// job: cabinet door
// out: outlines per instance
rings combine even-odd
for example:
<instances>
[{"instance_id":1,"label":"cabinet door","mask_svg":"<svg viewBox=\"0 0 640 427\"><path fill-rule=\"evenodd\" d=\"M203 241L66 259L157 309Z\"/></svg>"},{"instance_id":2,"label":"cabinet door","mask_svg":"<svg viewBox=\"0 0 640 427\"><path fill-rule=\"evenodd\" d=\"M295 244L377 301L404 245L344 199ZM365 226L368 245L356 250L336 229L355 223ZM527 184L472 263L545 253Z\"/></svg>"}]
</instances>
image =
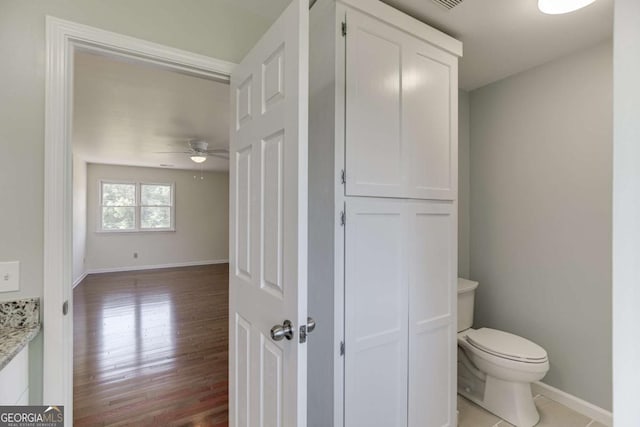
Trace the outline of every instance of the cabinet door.
<instances>
[{"instance_id":1,"label":"cabinet door","mask_svg":"<svg viewBox=\"0 0 640 427\"><path fill-rule=\"evenodd\" d=\"M384 22L357 11L347 9L345 97L345 141L346 195L453 200L457 197L457 57Z\"/></svg>"},{"instance_id":2,"label":"cabinet door","mask_svg":"<svg viewBox=\"0 0 640 427\"><path fill-rule=\"evenodd\" d=\"M347 195L402 197L406 180L404 161L406 156L401 135L401 113L402 32L382 22L355 11L347 10L348 31L346 43L346 148L345 152L347 177L346 188Z\"/></svg>"},{"instance_id":3,"label":"cabinet door","mask_svg":"<svg viewBox=\"0 0 640 427\"><path fill-rule=\"evenodd\" d=\"M455 425L455 403L456 319L457 294L456 289L457 268L456 263L456 218L452 204L439 202L420 202L414 201L407 204L408 217L406 223L410 230L408 234L409 326L409 379L408 426L413 427L439 427Z\"/></svg>"},{"instance_id":4,"label":"cabinet door","mask_svg":"<svg viewBox=\"0 0 640 427\"><path fill-rule=\"evenodd\" d=\"M5 367L0 370L0 405L15 405L20 404L25 401L25 394L28 401L28 390L29 376L28 365L29 355L28 345L18 353Z\"/></svg>"},{"instance_id":5,"label":"cabinet door","mask_svg":"<svg viewBox=\"0 0 640 427\"><path fill-rule=\"evenodd\" d=\"M456 199L457 176L457 58L434 47L421 40L409 38L404 45L404 57L402 99L403 97L403 140L408 168L408 180L407 197L419 199L439 199L452 200Z\"/></svg>"},{"instance_id":6,"label":"cabinet door","mask_svg":"<svg viewBox=\"0 0 640 427\"><path fill-rule=\"evenodd\" d=\"M345 426L388 427L407 427L407 312L406 241L405 204L401 201L391 199L383 200L357 198L346 201L347 212L345 254Z\"/></svg>"}]
</instances>

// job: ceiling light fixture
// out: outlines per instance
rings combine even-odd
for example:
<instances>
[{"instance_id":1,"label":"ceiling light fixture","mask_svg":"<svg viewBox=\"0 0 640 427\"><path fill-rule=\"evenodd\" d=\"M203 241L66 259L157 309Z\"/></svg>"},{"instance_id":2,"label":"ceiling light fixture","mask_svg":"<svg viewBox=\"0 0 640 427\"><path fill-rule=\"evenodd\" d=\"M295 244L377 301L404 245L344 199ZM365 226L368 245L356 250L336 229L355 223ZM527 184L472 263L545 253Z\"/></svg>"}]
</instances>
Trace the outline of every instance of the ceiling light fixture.
<instances>
[{"instance_id":1,"label":"ceiling light fixture","mask_svg":"<svg viewBox=\"0 0 640 427\"><path fill-rule=\"evenodd\" d=\"M196 154L196 155L189 156L191 160L196 163L202 163L206 161L207 157L199 154Z\"/></svg>"},{"instance_id":2,"label":"ceiling light fixture","mask_svg":"<svg viewBox=\"0 0 640 427\"><path fill-rule=\"evenodd\" d=\"M552 15L569 13L587 6L594 2L596 0L538 0L538 7L540 11L546 14L552 14Z\"/></svg>"}]
</instances>

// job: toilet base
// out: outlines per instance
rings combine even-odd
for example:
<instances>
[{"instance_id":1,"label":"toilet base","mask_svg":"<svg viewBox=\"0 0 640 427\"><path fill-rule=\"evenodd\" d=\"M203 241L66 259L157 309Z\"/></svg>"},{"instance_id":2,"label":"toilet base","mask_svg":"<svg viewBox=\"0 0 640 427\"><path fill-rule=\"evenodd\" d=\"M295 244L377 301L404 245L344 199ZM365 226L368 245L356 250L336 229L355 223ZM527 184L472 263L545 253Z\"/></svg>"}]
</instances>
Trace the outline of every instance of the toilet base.
<instances>
[{"instance_id":1,"label":"toilet base","mask_svg":"<svg viewBox=\"0 0 640 427\"><path fill-rule=\"evenodd\" d=\"M517 427L533 427L538 423L540 418L532 396L530 383L504 381L489 375L479 378L463 363L458 363L458 393L483 408Z\"/></svg>"}]
</instances>

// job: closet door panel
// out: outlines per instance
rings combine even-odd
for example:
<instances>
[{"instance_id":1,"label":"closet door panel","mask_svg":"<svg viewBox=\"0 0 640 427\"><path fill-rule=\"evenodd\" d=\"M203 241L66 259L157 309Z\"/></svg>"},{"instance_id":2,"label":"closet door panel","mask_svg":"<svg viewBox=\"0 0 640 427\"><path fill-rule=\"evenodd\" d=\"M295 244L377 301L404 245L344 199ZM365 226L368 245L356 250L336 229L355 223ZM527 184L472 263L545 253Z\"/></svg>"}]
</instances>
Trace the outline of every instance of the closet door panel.
<instances>
[{"instance_id":1,"label":"closet door panel","mask_svg":"<svg viewBox=\"0 0 640 427\"><path fill-rule=\"evenodd\" d=\"M348 9L347 16L348 33L346 43L346 168L347 174L346 195L402 197L405 185L404 164L404 149L401 134L402 109L401 104L402 46L403 35L400 31L382 22L355 11Z\"/></svg>"},{"instance_id":2,"label":"closet door panel","mask_svg":"<svg viewBox=\"0 0 640 427\"><path fill-rule=\"evenodd\" d=\"M400 201L357 198L348 200L346 204L347 213L345 251L346 264L345 281L345 426L387 427L392 426L402 427L407 425L407 309L406 242L405 205Z\"/></svg>"},{"instance_id":3,"label":"closet door panel","mask_svg":"<svg viewBox=\"0 0 640 427\"><path fill-rule=\"evenodd\" d=\"M457 72L457 59L417 39L411 39L406 45L406 58L407 64L404 68L403 85L403 135L409 171L408 184L408 197L420 199L455 199L457 145L452 122L454 116L452 108L457 105L457 92L452 90L452 75Z\"/></svg>"},{"instance_id":4,"label":"closet door panel","mask_svg":"<svg viewBox=\"0 0 640 427\"><path fill-rule=\"evenodd\" d=\"M409 287L409 427L438 426L455 426L455 369L456 345L455 338L457 293L456 288L456 220L452 204L437 202L409 202L407 224L410 230L409 237L408 275Z\"/></svg>"}]
</instances>

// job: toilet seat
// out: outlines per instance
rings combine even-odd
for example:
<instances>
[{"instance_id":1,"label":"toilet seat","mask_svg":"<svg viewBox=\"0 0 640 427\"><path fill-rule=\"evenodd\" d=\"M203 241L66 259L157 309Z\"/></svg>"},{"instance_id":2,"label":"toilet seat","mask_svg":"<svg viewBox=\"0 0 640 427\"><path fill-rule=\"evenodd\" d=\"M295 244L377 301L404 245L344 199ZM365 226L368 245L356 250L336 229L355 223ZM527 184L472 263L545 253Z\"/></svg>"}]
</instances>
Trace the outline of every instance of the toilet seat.
<instances>
[{"instance_id":1,"label":"toilet seat","mask_svg":"<svg viewBox=\"0 0 640 427\"><path fill-rule=\"evenodd\" d=\"M476 330L471 329L465 332L466 339L467 343L478 350L492 355L496 357L522 363L535 364L546 363L548 360L546 351L538 345L524 338L502 331L486 328L481 328Z\"/></svg>"}]
</instances>

